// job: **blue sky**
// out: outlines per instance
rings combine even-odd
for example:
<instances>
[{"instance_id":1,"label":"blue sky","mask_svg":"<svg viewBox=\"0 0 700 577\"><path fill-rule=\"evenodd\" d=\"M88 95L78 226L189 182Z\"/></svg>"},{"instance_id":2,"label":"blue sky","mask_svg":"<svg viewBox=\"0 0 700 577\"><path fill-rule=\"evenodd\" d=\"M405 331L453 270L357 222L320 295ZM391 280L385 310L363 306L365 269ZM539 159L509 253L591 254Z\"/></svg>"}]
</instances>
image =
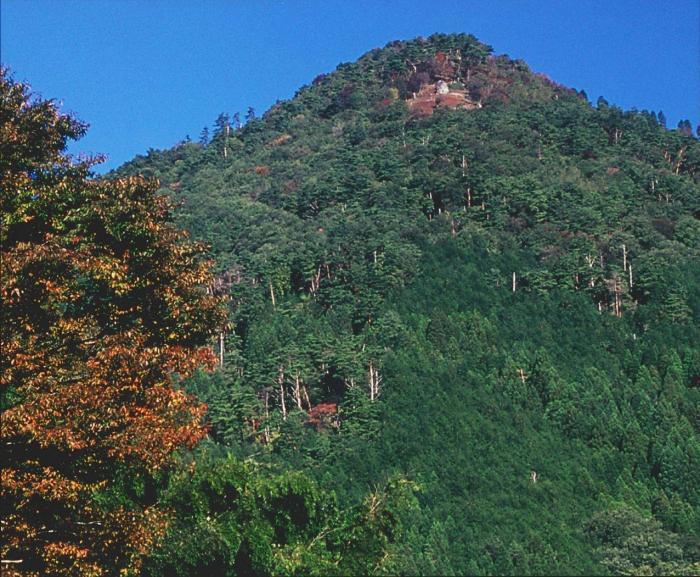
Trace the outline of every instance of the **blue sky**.
<instances>
[{"instance_id":1,"label":"blue sky","mask_svg":"<svg viewBox=\"0 0 700 577\"><path fill-rule=\"evenodd\" d=\"M169 147L189 134L193 139L222 112L245 112L249 105L262 113L278 99L287 99L313 78L390 41L441 32L466 32L493 46L496 52L527 60L531 67L559 82L585 91L594 103L599 95L624 108L663 110L671 127L684 117L696 125L700 120L700 3L696 0L571 0L411 1L371 0L0 0L0 60L11 68L16 79L28 81L41 96L62 101L64 108L92 125L87 137L70 147L73 153L105 153L110 158L102 170L112 168L148 149Z\"/></svg>"}]
</instances>

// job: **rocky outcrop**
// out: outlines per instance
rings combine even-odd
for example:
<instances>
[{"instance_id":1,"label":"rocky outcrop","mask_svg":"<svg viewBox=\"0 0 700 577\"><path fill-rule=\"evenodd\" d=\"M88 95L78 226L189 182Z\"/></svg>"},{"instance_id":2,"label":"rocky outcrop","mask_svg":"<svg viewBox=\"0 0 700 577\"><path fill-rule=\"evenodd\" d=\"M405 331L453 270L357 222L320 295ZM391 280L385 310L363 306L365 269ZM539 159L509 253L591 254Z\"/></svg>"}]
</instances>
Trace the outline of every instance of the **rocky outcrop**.
<instances>
[{"instance_id":1,"label":"rocky outcrop","mask_svg":"<svg viewBox=\"0 0 700 577\"><path fill-rule=\"evenodd\" d=\"M472 109L480 107L477 103L470 100L466 91L461 88L452 88L443 80L439 80L434 84L426 84L422 86L418 93L414 93L412 97L406 101L409 108L414 116L431 116L436 108L457 108Z\"/></svg>"}]
</instances>

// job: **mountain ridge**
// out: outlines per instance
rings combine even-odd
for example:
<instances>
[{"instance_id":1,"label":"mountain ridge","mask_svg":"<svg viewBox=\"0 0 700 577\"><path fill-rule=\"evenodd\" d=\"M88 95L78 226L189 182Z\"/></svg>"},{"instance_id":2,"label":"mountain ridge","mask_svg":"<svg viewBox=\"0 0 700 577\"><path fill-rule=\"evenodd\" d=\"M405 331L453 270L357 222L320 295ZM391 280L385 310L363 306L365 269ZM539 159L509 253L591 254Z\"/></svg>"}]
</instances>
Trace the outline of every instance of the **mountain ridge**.
<instances>
[{"instance_id":1,"label":"mountain ridge","mask_svg":"<svg viewBox=\"0 0 700 577\"><path fill-rule=\"evenodd\" d=\"M402 557L397 574L697 573L700 498L694 472L700 464L697 424L700 328L700 146L686 124L668 131L655 112L623 111L600 98L594 107L584 95L531 72L525 63L497 55L470 35L434 35L427 39L391 43L316 79L259 118L219 115L213 136L134 159L113 175L143 174L161 179L163 193L183 202L177 221L210 246L220 272L216 289L231 297L230 331L221 337L222 369L212 376L201 375L186 385L209 404L213 440L228 451L307 470L348 504L360 498L363 487L402 473L422 485L418 508L402 520L412 528L398 547ZM457 106L440 106L441 96Z\"/></svg>"}]
</instances>

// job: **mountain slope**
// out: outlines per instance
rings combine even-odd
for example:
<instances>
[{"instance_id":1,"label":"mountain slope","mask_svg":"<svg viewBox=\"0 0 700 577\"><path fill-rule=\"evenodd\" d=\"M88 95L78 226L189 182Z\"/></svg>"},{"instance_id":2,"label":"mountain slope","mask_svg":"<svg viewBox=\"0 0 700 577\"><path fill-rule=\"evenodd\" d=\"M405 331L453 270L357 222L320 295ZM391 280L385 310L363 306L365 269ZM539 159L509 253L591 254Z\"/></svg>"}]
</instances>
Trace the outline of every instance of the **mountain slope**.
<instances>
[{"instance_id":1,"label":"mountain slope","mask_svg":"<svg viewBox=\"0 0 700 577\"><path fill-rule=\"evenodd\" d=\"M697 435L700 373L700 145L686 129L666 130L655 113L620 110L600 99L593 108L585 96L531 72L525 63L496 55L470 35L436 35L427 39L392 43L313 81L292 99L245 123L220 115L213 138L138 157L117 172L159 177L163 192L181 201L180 223L211 246L221 274L214 289L231 295L231 330L224 338L224 368L212 377L202 376L187 385L209 403L213 437L234 451L308 469L350 504L370 485L396 473L413 477L423 488L419 509L405 515L412 532L401 546L404 572L410 574L490 573L693 572L698 559L700 446Z\"/></svg>"}]
</instances>

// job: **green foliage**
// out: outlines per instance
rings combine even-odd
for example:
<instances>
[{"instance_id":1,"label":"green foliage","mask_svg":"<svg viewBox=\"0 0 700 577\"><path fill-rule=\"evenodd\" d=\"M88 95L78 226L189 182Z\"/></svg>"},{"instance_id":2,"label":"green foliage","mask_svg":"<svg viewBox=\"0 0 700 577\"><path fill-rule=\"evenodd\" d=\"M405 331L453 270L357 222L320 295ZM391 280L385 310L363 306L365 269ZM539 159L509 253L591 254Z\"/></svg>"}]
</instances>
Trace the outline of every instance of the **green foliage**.
<instances>
[{"instance_id":1,"label":"green foliage","mask_svg":"<svg viewBox=\"0 0 700 577\"><path fill-rule=\"evenodd\" d=\"M523 62L493 54L471 35L435 35L427 39L392 43L319 78L290 99L243 126L223 123L211 141L150 152L119 169L119 174L148 173L161 179L163 190L182 203L179 222L210 245L220 273L216 290L231 296L230 332L226 336L226 368L213 377L202 375L184 384L208 403L213 440L239 455L304 469L322 485L335 491L341 506L359 506L369 485L382 484L395 474L419 480L424 490L400 516L408 530L391 546L401 553L382 570L401 574L554 574L687 571L691 546L700 532L698 469L698 342L700 342L700 143L684 128L670 132L660 113L625 111L600 99L594 107L580 94L531 71ZM619 525L638 528L612 546L585 524L621 503L645 513L620 516ZM416 108L412 96L444 78L466 106ZM377 543L354 558L353 572L369 571L361 555L375 556Z\"/></svg>"},{"instance_id":2,"label":"green foliage","mask_svg":"<svg viewBox=\"0 0 700 577\"><path fill-rule=\"evenodd\" d=\"M700 557L698 557L698 543L682 543L678 536L663 529L658 521L646 518L633 510L626 507L599 512L587 523L586 530L598 547L596 551L607 571L615 575L696 575L700 569Z\"/></svg>"},{"instance_id":3,"label":"green foliage","mask_svg":"<svg viewBox=\"0 0 700 577\"><path fill-rule=\"evenodd\" d=\"M184 466L179 473L171 477L169 486L162 496L163 503L175 512L176 517L161 546L150 558L143 571L143 576L174 575L361 575L380 574L393 563L392 544L400 538L403 530L398 517L412 506L416 486L404 480L394 479L383 488L371 492L360 505L341 511L332 495L322 492L308 476L292 471L279 472L227 456L215 456L205 449L197 454L197 465Z\"/></svg>"}]
</instances>

